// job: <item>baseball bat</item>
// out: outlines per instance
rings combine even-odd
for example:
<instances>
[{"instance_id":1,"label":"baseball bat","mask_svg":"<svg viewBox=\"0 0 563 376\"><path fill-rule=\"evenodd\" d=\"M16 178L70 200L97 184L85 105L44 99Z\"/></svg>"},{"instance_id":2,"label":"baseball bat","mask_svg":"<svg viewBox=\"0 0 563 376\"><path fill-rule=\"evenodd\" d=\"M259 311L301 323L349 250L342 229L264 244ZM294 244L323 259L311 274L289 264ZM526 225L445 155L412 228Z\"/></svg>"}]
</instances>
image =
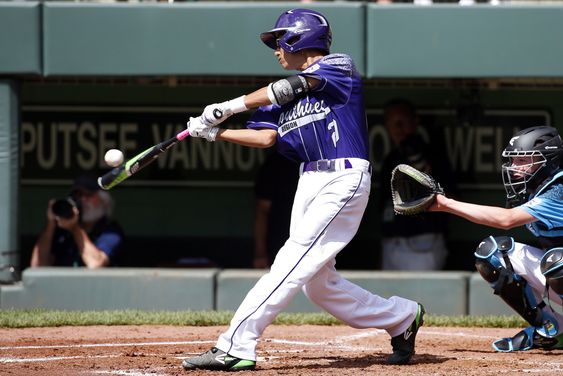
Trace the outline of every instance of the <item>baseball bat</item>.
<instances>
[{"instance_id":1,"label":"baseball bat","mask_svg":"<svg viewBox=\"0 0 563 376\"><path fill-rule=\"evenodd\" d=\"M149 148L130 159L123 164L115 168L98 178L98 184L102 189L107 190L112 188L136 173L151 163L170 148L180 141L187 137L189 133L187 129L180 132L173 137Z\"/></svg>"},{"instance_id":2,"label":"baseball bat","mask_svg":"<svg viewBox=\"0 0 563 376\"><path fill-rule=\"evenodd\" d=\"M149 148L130 159L120 166L116 167L102 176L98 178L98 185L105 190L109 190L151 163L170 148L180 141L187 137L189 133L187 129L180 132L173 137L154 146ZM213 110L213 115L216 119L220 119L223 115L223 111L217 108Z\"/></svg>"}]
</instances>

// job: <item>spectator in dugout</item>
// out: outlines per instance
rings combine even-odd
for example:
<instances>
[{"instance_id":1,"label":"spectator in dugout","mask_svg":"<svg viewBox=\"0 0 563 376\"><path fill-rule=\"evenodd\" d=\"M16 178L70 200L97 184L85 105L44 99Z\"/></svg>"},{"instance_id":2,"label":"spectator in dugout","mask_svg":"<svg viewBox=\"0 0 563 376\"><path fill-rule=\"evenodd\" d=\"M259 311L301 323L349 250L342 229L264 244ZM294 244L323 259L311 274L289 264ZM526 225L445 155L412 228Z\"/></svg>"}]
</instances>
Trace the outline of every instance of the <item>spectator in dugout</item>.
<instances>
[{"instance_id":1,"label":"spectator in dugout","mask_svg":"<svg viewBox=\"0 0 563 376\"><path fill-rule=\"evenodd\" d=\"M381 214L382 226L382 244L381 269L386 270L440 270L444 268L448 254L446 235L448 231L447 218L443 213L426 213L415 216L403 216L394 214L390 182L393 168L400 164L407 164L419 170L432 175L451 192L455 192L455 180L450 165L441 154L433 153L433 147L418 133L419 119L416 108L413 103L403 98L394 98L384 105L384 124L393 146L389 154L383 160L380 179L382 190L378 209Z\"/></svg>"},{"instance_id":2,"label":"spectator in dugout","mask_svg":"<svg viewBox=\"0 0 563 376\"><path fill-rule=\"evenodd\" d=\"M89 268L95 268L118 265L118 257L124 241L123 231L117 222L110 219L113 206L113 202L109 193L100 189L94 176L84 175L77 178L74 182L68 197L56 200L52 199L48 202L46 214L47 221L33 248L30 263L32 267L49 266L85 266Z\"/></svg>"}]
</instances>

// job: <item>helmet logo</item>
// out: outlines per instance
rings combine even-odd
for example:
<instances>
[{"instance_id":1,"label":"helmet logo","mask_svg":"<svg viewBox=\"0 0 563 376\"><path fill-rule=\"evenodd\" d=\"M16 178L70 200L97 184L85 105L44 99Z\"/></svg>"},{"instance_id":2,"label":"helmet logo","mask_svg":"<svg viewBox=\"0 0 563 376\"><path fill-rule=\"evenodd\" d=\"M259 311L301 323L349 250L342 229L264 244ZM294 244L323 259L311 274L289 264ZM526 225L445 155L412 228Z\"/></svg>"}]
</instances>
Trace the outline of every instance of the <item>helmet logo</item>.
<instances>
[{"instance_id":1,"label":"helmet logo","mask_svg":"<svg viewBox=\"0 0 563 376\"><path fill-rule=\"evenodd\" d=\"M328 26L328 23L326 19L322 16L318 14L309 12L302 12L302 14L306 14L310 15L319 19L321 23L320 26ZM289 14L293 14L295 9L294 9L286 11Z\"/></svg>"},{"instance_id":2,"label":"helmet logo","mask_svg":"<svg viewBox=\"0 0 563 376\"><path fill-rule=\"evenodd\" d=\"M509 142L510 145L513 146L515 141L520 137L518 136L514 136L516 137L512 137Z\"/></svg>"},{"instance_id":3,"label":"helmet logo","mask_svg":"<svg viewBox=\"0 0 563 376\"><path fill-rule=\"evenodd\" d=\"M304 14L308 14L319 19L320 21L320 26L328 26L328 23L325 18L317 14L313 13L304 12Z\"/></svg>"}]
</instances>

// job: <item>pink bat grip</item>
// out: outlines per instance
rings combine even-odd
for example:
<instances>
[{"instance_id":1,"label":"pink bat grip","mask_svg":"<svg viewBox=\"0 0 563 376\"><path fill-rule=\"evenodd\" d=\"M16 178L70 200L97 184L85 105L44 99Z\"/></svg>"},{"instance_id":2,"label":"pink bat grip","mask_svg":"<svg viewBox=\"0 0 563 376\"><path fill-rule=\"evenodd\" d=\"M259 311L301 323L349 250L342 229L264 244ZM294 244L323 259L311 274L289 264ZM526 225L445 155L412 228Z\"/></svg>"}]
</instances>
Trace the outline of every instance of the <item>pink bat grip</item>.
<instances>
[{"instance_id":1,"label":"pink bat grip","mask_svg":"<svg viewBox=\"0 0 563 376\"><path fill-rule=\"evenodd\" d=\"M189 133L187 129L177 134L176 137L178 140L182 140L188 136L189 136Z\"/></svg>"}]
</instances>

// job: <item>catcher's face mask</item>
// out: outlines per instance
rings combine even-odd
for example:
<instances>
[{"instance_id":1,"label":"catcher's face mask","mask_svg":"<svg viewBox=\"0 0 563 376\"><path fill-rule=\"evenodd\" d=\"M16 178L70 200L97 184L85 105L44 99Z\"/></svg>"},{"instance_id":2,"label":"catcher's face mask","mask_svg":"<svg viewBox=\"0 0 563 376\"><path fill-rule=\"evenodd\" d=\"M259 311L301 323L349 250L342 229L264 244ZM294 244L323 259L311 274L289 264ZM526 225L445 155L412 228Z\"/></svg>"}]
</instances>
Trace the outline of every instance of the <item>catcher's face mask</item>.
<instances>
[{"instance_id":1,"label":"catcher's face mask","mask_svg":"<svg viewBox=\"0 0 563 376\"><path fill-rule=\"evenodd\" d=\"M541 152L535 151L507 151L505 150L502 155L504 158L508 158L508 161L502 165L502 171L503 183L507 194L507 198L510 200L522 195L529 193L528 188L534 189L528 185L540 168L546 165L546 159Z\"/></svg>"}]
</instances>

